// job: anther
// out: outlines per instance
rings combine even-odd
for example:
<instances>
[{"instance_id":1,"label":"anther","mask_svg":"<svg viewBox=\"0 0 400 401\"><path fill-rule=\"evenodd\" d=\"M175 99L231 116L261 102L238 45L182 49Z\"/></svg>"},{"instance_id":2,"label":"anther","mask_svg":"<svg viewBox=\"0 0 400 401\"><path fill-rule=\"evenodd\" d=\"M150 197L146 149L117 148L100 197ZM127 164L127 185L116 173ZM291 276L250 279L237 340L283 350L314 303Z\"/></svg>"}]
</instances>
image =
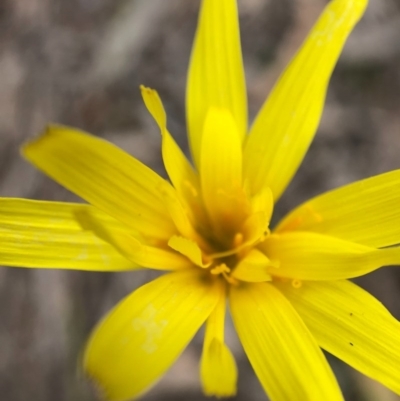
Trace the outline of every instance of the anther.
<instances>
[{"instance_id":1,"label":"anther","mask_svg":"<svg viewBox=\"0 0 400 401\"><path fill-rule=\"evenodd\" d=\"M236 248L240 247L243 243L244 237L242 233L239 232L235 234L233 242L233 247Z\"/></svg>"},{"instance_id":2,"label":"anther","mask_svg":"<svg viewBox=\"0 0 400 401\"><path fill-rule=\"evenodd\" d=\"M214 275L217 275L226 273L230 273L231 269L230 268L226 266L227 265L223 263L219 265L210 270L210 273Z\"/></svg>"}]
</instances>

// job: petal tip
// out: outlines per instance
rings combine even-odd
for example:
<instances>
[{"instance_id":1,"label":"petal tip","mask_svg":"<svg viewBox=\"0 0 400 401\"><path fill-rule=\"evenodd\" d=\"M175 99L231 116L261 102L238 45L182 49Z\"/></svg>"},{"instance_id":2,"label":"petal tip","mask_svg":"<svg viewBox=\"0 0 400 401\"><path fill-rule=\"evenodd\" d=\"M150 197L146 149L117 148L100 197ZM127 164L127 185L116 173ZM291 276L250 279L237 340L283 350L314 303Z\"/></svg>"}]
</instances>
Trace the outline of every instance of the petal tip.
<instances>
[{"instance_id":1,"label":"petal tip","mask_svg":"<svg viewBox=\"0 0 400 401\"><path fill-rule=\"evenodd\" d=\"M67 127L60 124L52 123L48 123L42 131L37 135L27 141L22 145L20 150L23 157L29 160L29 156L30 152L35 146L40 144L44 140L57 133L57 132L64 131L68 129Z\"/></svg>"},{"instance_id":2,"label":"petal tip","mask_svg":"<svg viewBox=\"0 0 400 401\"><path fill-rule=\"evenodd\" d=\"M111 398L105 388L90 372L86 371L86 377L89 381L90 387L95 396L102 400L113 401L121 401L116 399Z\"/></svg>"}]
</instances>

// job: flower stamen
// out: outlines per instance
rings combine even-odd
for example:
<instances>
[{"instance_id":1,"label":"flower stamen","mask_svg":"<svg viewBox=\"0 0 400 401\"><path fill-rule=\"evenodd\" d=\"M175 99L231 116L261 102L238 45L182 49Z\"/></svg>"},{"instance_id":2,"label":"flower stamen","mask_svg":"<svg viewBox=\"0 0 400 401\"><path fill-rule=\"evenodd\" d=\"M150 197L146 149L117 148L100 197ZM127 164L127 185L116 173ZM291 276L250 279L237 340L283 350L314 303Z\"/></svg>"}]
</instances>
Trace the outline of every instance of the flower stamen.
<instances>
[{"instance_id":1,"label":"flower stamen","mask_svg":"<svg viewBox=\"0 0 400 401\"><path fill-rule=\"evenodd\" d=\"M230 273L231 271L231 270L225 263L221 263L223 264L218 265L212 269L210 271L211 274L216 275L222 274L225 273Z\"/></svg>"},{"instance_id":2,"label":"flower stamen","mask_svg":"<svg viewBox=\"0 0 400 401\"><path fill-rule=\"evenodd\" d=\"M245 236L241 233L239 232L235 234L233 242L233 247L235 248L239 248L242 244L243 246L244 237Z\"/></svg>"},{"instance_id":3,"label":"flower stamen","mask_svg":"<svg viewBox=\"0 0 400 401\"><path fill-rule=\"evenodd\" d=\"M221 274L229 284L236 285L238 285L238 280L230 276L231 270L225 263L221 263L212 269L210 271L211 274L215 275L219 275Z\"/></svg>"}]
</instances>

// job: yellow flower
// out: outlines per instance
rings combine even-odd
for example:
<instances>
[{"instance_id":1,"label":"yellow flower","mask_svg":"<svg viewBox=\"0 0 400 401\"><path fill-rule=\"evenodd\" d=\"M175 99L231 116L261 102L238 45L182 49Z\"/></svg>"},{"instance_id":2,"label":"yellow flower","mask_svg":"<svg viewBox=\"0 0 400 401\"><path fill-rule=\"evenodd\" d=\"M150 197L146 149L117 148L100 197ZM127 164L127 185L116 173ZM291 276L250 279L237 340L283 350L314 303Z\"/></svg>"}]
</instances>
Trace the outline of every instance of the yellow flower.
<instances>
[{"instance_id":1,"label":"yellow flower","mask_svg":"<svg viewBox=\"0 0 400 401\"><path fill-rule=\"evenodd\" d=\"M162 154L171 183L111 144L71 128L51 125L44 134L24 147L23 153L34 165L91 204L87 205L14 199L0 199L0 265L111 271L124 271L144 266L170 272L143 286L123 300L99 325L90 338L84 357L84 367L109 400L125 400L137 397L158 380L177 358L204 322L206 327L200 370L204 392L209 395L228 396L236 392L237 370L233 356L224 342L224 322L227 300L240 340L260 381L271 400L342 400L342 395L320 347L400 394L400 325L377 300L347 279L365 274L384 265L400 264L400 228L400 171L393 171L343 187L314 198L295 209L270 232L269 224L274 205L296 171L315 133L323 106L328 80L348 35L364 11L368 0L335 0L329 3L299 52L281 77L247 134L247 105L240 45L236 2L232 0L203 0L189 72L187 92L187 116L189 137L194 167L188 161L168 131L165 112L156 91L142 87L144 102L159 126L162 137Z\"/></svg>"}]
</instances>

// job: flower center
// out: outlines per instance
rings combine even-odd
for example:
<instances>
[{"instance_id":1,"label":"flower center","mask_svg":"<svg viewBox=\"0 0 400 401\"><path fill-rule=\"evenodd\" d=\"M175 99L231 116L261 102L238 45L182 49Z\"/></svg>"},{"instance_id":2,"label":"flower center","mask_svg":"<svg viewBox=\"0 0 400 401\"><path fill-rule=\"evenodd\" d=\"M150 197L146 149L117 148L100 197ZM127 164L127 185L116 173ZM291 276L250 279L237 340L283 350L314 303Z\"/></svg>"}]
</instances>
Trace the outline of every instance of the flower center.
<instances>
[{"instance_id":1,"label":"flower center","mask_svg":"<svg viewBox=\"0 0 400 401\"><path fill-rule=\"evenodd\" d=\"M237 267L243 266L243 263L251 252L256 249L257 245L264 241L269 234L269 230L267 227L261 231L259 229L252 232L251 231L245 235L241 232L235 234L232 241L230 241L232 245L229 249L224 248L224 246L214 246L215 252L205 254L204 259L205 261L204 268L213 276L224 278L228 284L237 285L241 279L236 273ZM253 228L259 228L257 225ZM266 263L268 260L266 257Z\"/></svg>"},{"instance_id":2,"label":"flower center","mask_svg":"<svg viewBox=\"0 0 400 401\"><path fill-rule=\"evenodd\" d=\"M223 278L230 284L236 284L240 281L247 281L248 271L254 271L251 274L266 280L270 277L266 272L267 267L273 264L258 246L270 235L269 223L273 207L273 201L271 192L268 187L254 195L249 195L244 188L238 188L235 196L225 199L226 202L220 202L218 208L205 203L202 194L198 192L190 192L187 212L190 217L190 230L187 225L179 224L176 228L183 227L180 231L180 235L173 236L168 242L168 246L188 258L198 268L202 269L214 278ZM261 277L257 270L264 268ZM177 220L180 224L183 220Z\"/></svg>"}]
</instances>

